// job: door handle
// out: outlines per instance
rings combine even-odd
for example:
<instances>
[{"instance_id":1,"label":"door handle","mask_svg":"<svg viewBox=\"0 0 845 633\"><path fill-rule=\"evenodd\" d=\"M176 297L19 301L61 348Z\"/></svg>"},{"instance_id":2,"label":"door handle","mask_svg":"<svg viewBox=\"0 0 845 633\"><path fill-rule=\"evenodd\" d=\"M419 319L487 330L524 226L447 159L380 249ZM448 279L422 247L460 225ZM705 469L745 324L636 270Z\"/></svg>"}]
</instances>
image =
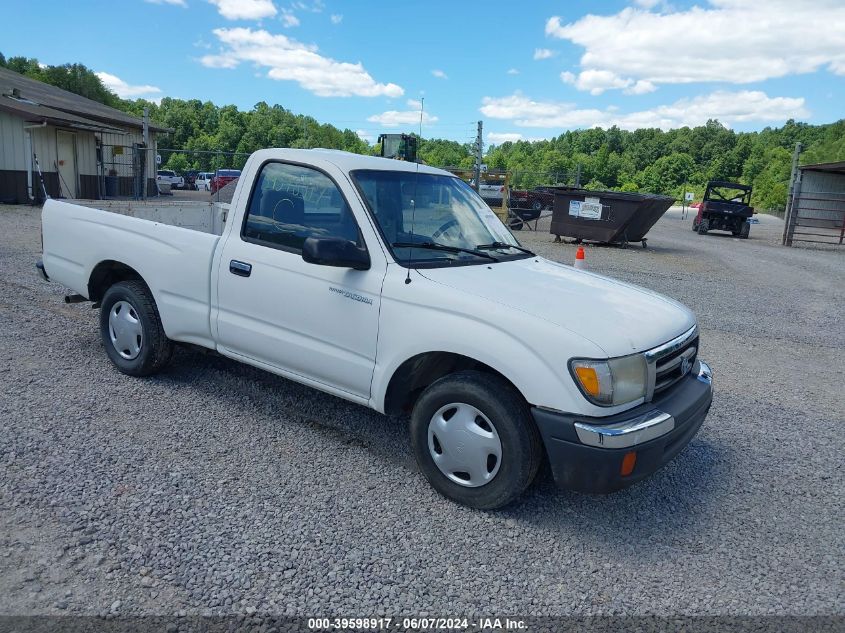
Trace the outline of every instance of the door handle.
<instances>
[{"instance_id":1,"label":"door handle","mask_svg":"<svg viewBox=\"0 0 845 633\"><path fill-rule=\"evenodd\" d=\"M229 271L233 274L244 277L249 277L251 273L252 266L250 264L236 260L231 260L229 266Z\"/></svg>"}]
</instances>

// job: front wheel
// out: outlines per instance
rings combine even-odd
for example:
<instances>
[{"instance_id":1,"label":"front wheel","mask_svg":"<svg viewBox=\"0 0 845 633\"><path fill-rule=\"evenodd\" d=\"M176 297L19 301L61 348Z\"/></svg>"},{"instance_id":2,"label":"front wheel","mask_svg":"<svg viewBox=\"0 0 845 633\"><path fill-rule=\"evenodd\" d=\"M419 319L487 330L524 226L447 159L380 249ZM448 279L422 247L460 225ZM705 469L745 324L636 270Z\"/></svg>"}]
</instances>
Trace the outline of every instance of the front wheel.
<instances>
[{"instance_id":1,"label":"front wheel","mask_svg":"<svg viewBox=\"0 0 845 633\"><path fill-rule=\"evenodd\" d=\"M700 235L704 235L708 232L709 228L709 220L705 219L702 219L698 226L697 230Z\"/></svg>"},{"instance_id":2,"label":"front wheel","mask_svg":"<svg viewBox=\"0 0 845 633\"><path fill-rule=\"evenodd\" d=\"M415 404L411 419L411 440L417 463L430 484L444 496L469 507L486 510L498 508L508 504L523 492L533 481L542 459L542 447L539 433L523 398L511 385L498 376L474 371L464 371L441 378L426 389Z\"/></svg>"},{"instance_id":3,"label":"front wheel","mask_svg":"<svg viewBox=\"0 0 845 633\"><path fill-rule=\"evenodd\" d=\"M149 289L141 280L118 282L107 290L101 302L100 323L101 336L107 354L120 372L133 376L147 376L158 372L170 361L173 345L165 334L155 302Z\"/></svg>"}]
</instances>

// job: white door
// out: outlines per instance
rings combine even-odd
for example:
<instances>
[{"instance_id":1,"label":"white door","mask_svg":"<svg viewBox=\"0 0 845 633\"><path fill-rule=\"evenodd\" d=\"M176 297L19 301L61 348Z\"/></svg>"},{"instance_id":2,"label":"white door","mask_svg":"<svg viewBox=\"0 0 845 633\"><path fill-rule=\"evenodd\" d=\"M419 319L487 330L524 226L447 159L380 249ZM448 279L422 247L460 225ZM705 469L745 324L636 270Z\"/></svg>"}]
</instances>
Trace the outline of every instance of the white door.
<instances>
[{"instance_id":1,"label":"white door","mask_svg":"<svg viewBox=\"0 0 845 633\"><path fill-rule=\"evenodd\" d=\"M57 131L57 161L61 196L68 198L77 198L76 140L76 136L72 133L63 131Z\"/></svg>"},{"instance_id":2,"label":"white door","mask_svg":"<svg viewBox=\"0 0 845 633\"><path fill-rule=\"evenodd\" d=\"M363 398L369 398L376 353L381 286L386 270L386 263L379 249L367 271L305 263L301 255L302 244L308 236L342 237L366 249L363 236L346 200L331 178L318 169L279 162L268 162L262 167L249 201L243 226L233 226L223 248L218 275L217 337L221 350L254 360Z\"/></svg>"}]
</instances>

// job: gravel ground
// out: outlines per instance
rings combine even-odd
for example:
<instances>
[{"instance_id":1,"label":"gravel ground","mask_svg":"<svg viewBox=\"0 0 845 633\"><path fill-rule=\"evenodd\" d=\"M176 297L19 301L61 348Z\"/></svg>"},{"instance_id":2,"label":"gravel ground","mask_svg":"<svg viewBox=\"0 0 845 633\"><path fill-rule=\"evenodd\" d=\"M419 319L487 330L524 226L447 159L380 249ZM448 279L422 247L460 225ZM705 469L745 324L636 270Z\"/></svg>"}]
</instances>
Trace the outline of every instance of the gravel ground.
<instances>
[{"instance_id":1,"label":"gravel ground","mask_svg":"<svg viewBox=\"0 0 845 633\"><path fill-rule=\"evenodd\" d=\"M747 242L716 234L697 236L673 210L649 234L650 249L587 247L590 269L646 286L683 301L697 312L702 330L702 356L713 365L717 393L711 413L695 440L666 469L631 489L603 497L557 492L547 475L507 510L487 513L461 508L433 493L412 462L405 423L219 357L180 349L170 370L152 379L133 379L115 372L100 347L95 312L86 305L63 305L63 288L39 280L32 265L39 254L39 211L24 207L0 207L0 608L0 614L146 614L263 613L309 615L537 614L845 614L843 471L845 252L779 248L781 221L764 215ZM548 232L521 232L522 241L545 256L571 263L576 247L554 243Z\"/></svg>"}]
</instances>

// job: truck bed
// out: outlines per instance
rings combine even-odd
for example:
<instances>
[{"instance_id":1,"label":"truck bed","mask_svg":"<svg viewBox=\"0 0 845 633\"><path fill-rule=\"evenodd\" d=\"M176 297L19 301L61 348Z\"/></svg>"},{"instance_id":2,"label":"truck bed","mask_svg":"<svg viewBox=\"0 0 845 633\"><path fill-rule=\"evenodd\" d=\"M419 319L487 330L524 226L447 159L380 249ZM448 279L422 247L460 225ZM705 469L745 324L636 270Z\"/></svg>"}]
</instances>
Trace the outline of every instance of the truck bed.
<instances>
[{"instance_id":1,"label":"truck bed","mask_svg":"<svg viewBox=\"0 0 845 633\"><path fill-rule=\"evenodd\" d=\"M78 205L169 225L217 235L221 235L230 205L216 202L188 201L141 201L125 200L103 201L90 201L86 200L73 203Z\"/></svg>"},{"instance_id":2,"label":"truck bed","mask_svg":"<svg viewBox=\"0 0 845 633\"><path fill-rule=\"evenodd\" d=\"M44 268L49 278L90 299L88 284L94 270L114 262L121 262L135 270L146 281L154 295L168 337L174 340L214 346L210 329L211 271L215 250L224 226L226 209L212 203L97 201L76 204L48 199L42 211Z\"/></svg>"}]
</instances>

